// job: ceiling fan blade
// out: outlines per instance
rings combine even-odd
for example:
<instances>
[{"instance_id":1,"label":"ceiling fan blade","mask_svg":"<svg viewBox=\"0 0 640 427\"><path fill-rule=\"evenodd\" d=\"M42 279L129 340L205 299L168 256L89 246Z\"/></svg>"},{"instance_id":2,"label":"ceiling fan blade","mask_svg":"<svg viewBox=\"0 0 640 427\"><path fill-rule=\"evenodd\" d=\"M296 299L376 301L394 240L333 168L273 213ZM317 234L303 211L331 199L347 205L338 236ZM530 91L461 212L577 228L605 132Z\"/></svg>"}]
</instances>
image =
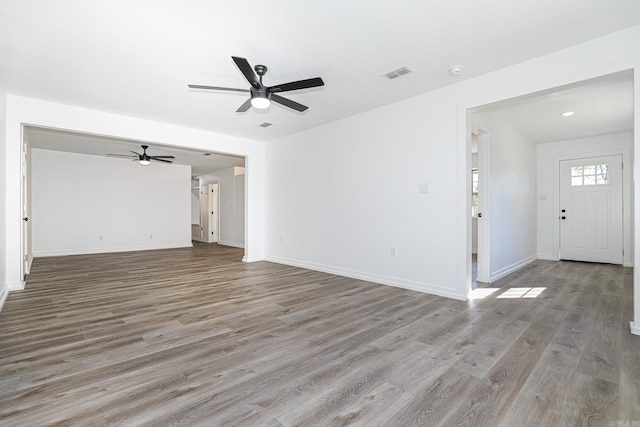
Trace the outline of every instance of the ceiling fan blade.
<instances>
[{"instance_id":1,"label":"ceiling fan blade","mask_svg":"<svg viewBox=\"0 0 640 427\"><path fill-rule=\"evenodd\" d=\"M142 156L142 154L135 152L131 150L129 150L129 151L137 156Z\"/></svg>"},{"instance_id":2,"label":"ceiling fan blade","mask_svg":"<svg viewBox=\"0 0 640 427\"><path fill-rule=\"evenodd\" d=\"M235 111L238 112L245 112L249 110L251 106L251 98L249 98Z\"/></svg>"},{"instance_id":3,"label":"ceiling fan blade","mask_svg":"<svg viewBox=\"0 0 640 427\"><path fill-rule=\"evenodd\" d=\"M275 94L271 94L271 100L285 106L293 109L297 111L302 112L308 109L308 107L304 105L300 104L296 102L280 96Z\"/></svg>"},{"instance_id":4,"label":"ceiling fan blade","mask_svg":"<svg viewBox=\"0 0 640 427\"><path fill-rule=\"evenodd\" d=\"M321 78L317 77L318 78L314 78L297 81L269 87L269 90L273 92L282 92L317 87L325 85Z\"/></svg>"},{"instance_id":5,"label":"ceiling fan blade","mask_svg":"<svg viewBox=\"0 0 640 427\"><path fill-rule=\"evenodd\" d=\"M211 86L199 85L195 85L189 84L188 87L192 89L199 89L212 90L227 91L240 92L247 93L251 91L248 89L231 88L223 87Z\"/></svg>"},{"instance_id":6,"label":"ceiling fan blade","mask_svg":"<svg viewBox=\"0 0 640 427\"><path fill-rule=\"evenodd\" d=\"M162 162L171 163L173 162L171 160L167 160L159 158L155 157L157 156L154 156L150 157L150 160Z\"/></svg>"},{"instance_id":7,"label":"ceiling fan blade","mask_svg":"<svg viewBox=\"0 0 640 427\"><path fill-rule=\"evenodd\" d=\"M150 159L158 160L169 159L175 159L175 157L173 156L149 156Z\"/></svg>"},{"instance_id":8,"label":"ceiling fan blade","mask_svg":"<svg viewBox=\"0 0 640 427\"><path fill-rule=\"evenodd\" d=\"M245 77L254 88L259 89L263 87L260 81L252 68L248 62L245 58L236 57L232 56L233 60L236 64Z\"/></svg>"}]
</instances>

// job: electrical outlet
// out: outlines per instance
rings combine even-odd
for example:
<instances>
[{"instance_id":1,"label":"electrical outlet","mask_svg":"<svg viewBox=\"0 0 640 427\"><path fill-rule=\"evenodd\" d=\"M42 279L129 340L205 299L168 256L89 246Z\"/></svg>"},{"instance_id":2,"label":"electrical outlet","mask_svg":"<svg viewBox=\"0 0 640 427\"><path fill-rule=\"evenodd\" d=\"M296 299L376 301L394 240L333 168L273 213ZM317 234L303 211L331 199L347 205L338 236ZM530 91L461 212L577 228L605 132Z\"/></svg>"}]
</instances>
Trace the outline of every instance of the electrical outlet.
<instances>
[{"instance_id":1,"label":"electrical outlet","mask_svg":"<svg viewBox=\"0 0 640 427\"><path fill-rule=\"evenodd\" d=\"M99 241L103 241L103 235L99 235L98 238Z\"/></svg>"},{"instance_id":2,"label":"electrical outlet","mask_svg":"<svg viewBox=\"0 0 640 427\"><path fill-rule=\"evenodd\" d=\"M391 247L390 250L390 256L392 257L396 257L397 253L396 249L395 247Z\"/></svg>"},{"instance_id":3,"label":"electrical outlet","mask_svg":"<svg viewBox=\"0 0 640 427\"><path fill-rule=\"evenodd\" d=\"M280 238L280 242L281 244L284 243L285 239L284 240L284 236L281 236Z\"/></svg>"},{"instance_id":4,"label":"electrical outlet","mask_svg":"<svg viewBox=\"0 0 640 427\"><path fill-rule=\"evenodd\" d=\"M149 239L153 239L153 234L150 234L149 237Z\"/></svg>"}]
</instances>

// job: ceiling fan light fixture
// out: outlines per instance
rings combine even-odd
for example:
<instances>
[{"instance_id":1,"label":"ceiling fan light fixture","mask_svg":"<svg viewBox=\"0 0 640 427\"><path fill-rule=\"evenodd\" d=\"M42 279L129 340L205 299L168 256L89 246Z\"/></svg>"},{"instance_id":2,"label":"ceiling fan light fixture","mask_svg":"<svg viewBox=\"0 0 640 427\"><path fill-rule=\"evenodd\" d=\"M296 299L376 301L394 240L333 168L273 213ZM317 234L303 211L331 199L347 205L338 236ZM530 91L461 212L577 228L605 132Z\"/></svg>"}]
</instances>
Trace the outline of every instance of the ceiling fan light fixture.
<instances>
[{"instance_id":1,"label":"ceiling fan light fixture","mask_svg":"<svg viewBox=\"0 0 640 427\"><path fill-rule=\"evenodd\" d=\"M265 91L251 91L251 104L254 108L261 109L265 109L269 107L271 103L270 94Z\"/></svg>"},{"instance_id":2,"label":"ceiling fan light fixture","mask_svg":"<svg viewBox=\"0 0 640 427\"><path fill-rule=\"evenodd\" d=\"M148 159L140 159L139 162L140 165L146 166L150 165L150 160Z\"/></svg>"}]
</instances>

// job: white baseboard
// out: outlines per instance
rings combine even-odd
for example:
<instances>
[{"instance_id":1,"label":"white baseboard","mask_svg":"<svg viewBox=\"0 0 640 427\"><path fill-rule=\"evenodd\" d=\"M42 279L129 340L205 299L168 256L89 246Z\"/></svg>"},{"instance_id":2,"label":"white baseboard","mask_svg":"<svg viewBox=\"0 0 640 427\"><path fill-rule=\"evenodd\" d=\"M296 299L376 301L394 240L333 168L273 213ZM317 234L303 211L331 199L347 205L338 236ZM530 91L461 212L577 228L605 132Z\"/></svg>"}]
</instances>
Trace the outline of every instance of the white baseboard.
<instances>
[{"instance_id":1,"label":"white baseboard","mask_svg":"<svg viewBox=\"0 0 640 427\"><path fill-rule=\"evenodd\" d=\"M559 261L559 259L557 256L551 255L538 254L537 257L537 259L541 260L554 261Z\"/></svg>"},{"instance_id":2,"label":"white baseboard","mask_svg":"<svg viewBox=\"0 0 640 427\"><path fill-rule=\"evenodd\" d=\"M640 335L640 325L636 325L636 323L632 321L630 323L630 330L632 334L636 335Z\"/></svg>"},{"instance_id":3,"label":"white baseboard","mask_svg":"<svg viewBox=\"0 0 640 427\"><path fill-rule=\"evenodd\" d=\"M460 294L454 290L427 283L411 281L399 278L374 274L353 270L307 262L270 256L266 256L265 260L271 262L302 268L315 271L319 271L340 276L401 288L424 293L465 301L468 295Z\"/></svg>"},{"instance_id":4,"label":"white baseboard","mask_svg":"<svg viewBox=\"0 0 640 427\"><path fill-rule=\"evenodd\" d=\"M250 263L253 262L265 261L265 258L262 256L253 256L249 257L245 256L242 258L242 262Z\"/></svg>"},{"instance_id":5,"label":"white baseboard","mask_svg":"<svg viewBox=\"0 0 640 427\"><path fill-rule=\"evenodd\" d=\"M7 283L8 289L9 292L14 291L20 291L25 289L25 283L22 279L22 281L10 282Z\"/></svg>"},{"instance_id":6,"label":"white baseboard","mask_svg":"<svg viewBox=\"0 0 640 427\"><path fill-rule=\"evenodd\" d=\"M9 291L7 290L9 289L3 289L1 293L0 294L0 313L8 296Z\"/></svg>"},{"instance_id":7,"label":"white baseboard","mask_svg":"<svg viewBox=\"0 0 640 427\"><path fill-rule=\"evenodd\" d=\"M244 244L240 243L224 241L218 241L217 243L220 245L233 247L240 248L244 248Z\"/></svg>"},{"instance_id":8,"label":"white baseboard","mask_svg":"<svg viewBox=\"0 0 640 427\"><path fill-rule=\"evenodd\" d=\"M34 251L33 256L36 257L64 256L73 255L81 255L107 253L126 252L152 250L167 249L177 248L192 247L193 245L190 240L188 243L164 244L139 246L123 247L111 247L99 248L77 249L63 250L41 251Z\"/></svg>"},{"instance_id":9,"label":"white baseboard","mask_svg":"<svg viewBox=\"0 0 640 427\"><path fill-rule=\"evenodd\" d=\"M492 274L490 278L490 282L496 281L512 273L537 260L539 258L534 256L527 258L512 264L499 270L493 274Z\"/></svg>"}]
</instances>

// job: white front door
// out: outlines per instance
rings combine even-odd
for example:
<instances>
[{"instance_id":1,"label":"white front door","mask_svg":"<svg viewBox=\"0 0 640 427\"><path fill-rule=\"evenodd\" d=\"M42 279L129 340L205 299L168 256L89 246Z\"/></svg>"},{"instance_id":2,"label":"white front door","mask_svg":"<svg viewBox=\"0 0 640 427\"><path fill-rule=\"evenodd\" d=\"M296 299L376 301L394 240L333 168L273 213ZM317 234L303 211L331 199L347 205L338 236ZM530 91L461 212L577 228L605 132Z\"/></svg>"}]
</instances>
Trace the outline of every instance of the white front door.
<instances>
[{"instance_id":1,"label":"white front door","mask_svg":"<svg viewBox=\"0 0 640 427\"><path fill-rule=\"evenodd\" d=\"M560 258L567 260L621 264L623 260L623 242L622 155L606 156L560 161Z\"/></svg>"}]
</instances>

